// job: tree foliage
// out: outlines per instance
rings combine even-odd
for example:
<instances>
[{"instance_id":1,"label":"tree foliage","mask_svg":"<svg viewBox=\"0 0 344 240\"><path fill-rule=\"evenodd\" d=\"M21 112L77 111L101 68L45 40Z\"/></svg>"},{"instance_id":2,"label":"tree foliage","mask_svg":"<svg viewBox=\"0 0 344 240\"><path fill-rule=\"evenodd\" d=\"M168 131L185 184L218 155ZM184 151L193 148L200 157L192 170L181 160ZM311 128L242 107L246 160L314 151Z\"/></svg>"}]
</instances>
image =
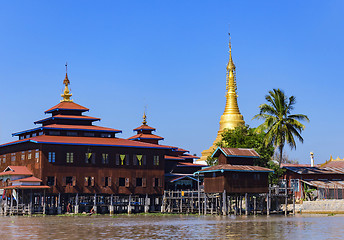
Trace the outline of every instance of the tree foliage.
<instances>
[{"instance_id":1,"label":"tree foliage","mask_svg":"<svg viewBox=\"0 0 344 240\"><path fill-rule=\"evenodd\" d=\"M279 150L280 155L279 162L279 167L282 161L283 151L285 144L287 144L292 148L290 149L296 148L295 138L302 142L303 140L301 133L306 127L298 121L309 121L309 119L306 115L302 114L290 114L294 107L296 100L294 96L287 98L283 91L279 89L274 89L268 93L265 97L267 103L262 104L259 106L260 110L259 114L255 115L253 119L262 119L265 121L257 128L257 132L265 132L264 142L266 146L273 144L274 148Z\"/></svg>"},{"instance_id":2,"label":"tree foliage","mask_svg":"<svg viewBox=\"0 0 344 240\"><path fill-rule=\"evenodd\" d=\"M254 128L250 128L247 124L246 126L239 126L232 130L225 130L222 134L222 141L216 144L221 147L240 148L253 148L260 156L260 158L256 160L255 165L264 167L268 167L268 163L271 159L274 152L274 149L272 145L265 146L264 141L265 133L261 132L262 133L257 133Z\"/></svg>"}]
</instances>

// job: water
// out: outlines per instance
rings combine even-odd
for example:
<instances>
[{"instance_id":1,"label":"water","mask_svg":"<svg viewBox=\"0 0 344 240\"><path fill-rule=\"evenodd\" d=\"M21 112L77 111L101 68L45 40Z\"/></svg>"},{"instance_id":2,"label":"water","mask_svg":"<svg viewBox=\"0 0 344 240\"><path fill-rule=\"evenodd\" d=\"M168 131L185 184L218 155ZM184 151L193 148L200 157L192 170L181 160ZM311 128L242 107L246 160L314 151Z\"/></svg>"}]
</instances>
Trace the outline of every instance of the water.
<instances>
[{"instance_id":1,"label":"water","mask_svg":"<svg viewBox=\"0 0 344 240\"><path fill-rule=\"evenodd\" d=\"M343 239L344 233L344 216L311 215L289 216L290 217L278 216L241 217L203 216L167 215L162 216L142 215L120 215L114 218L107 216L77 216L73 217L67 216L11 217L0 217L1 226L0 229L0 238L3 239L277 239L281 240L286 239Z\"/></svg>"}]
</instances>

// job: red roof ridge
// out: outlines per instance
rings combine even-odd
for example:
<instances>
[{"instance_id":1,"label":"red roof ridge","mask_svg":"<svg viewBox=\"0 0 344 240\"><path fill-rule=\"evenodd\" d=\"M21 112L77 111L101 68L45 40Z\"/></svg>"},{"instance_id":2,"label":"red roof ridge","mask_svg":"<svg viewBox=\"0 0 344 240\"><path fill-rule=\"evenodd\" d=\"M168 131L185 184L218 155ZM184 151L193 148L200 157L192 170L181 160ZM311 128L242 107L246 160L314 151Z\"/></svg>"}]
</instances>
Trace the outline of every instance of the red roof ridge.
<instances>
[{"instance_id":1,"label":"red roof ridge","mask_svg":"<svg viewBox=\"0 0 344 240\"><path fill-rule=\"evenodd\" d=\"M85 111L89 111L89 109L78 104L73 102L60 102L60 103L56 105L45 111L45 113L47 113L52 112L52 111L61 109L64 110L72 110Z\"/></svg>"}]
</instances>

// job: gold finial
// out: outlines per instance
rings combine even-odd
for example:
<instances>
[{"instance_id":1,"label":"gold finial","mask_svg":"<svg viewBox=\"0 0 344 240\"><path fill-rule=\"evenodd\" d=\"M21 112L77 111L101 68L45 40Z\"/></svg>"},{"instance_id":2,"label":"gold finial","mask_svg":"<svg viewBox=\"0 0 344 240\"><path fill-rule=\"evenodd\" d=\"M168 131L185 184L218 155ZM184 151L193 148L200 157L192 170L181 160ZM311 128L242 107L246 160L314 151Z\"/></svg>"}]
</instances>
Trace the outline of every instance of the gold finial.
<instances>
[{"instance_id":1,"label":"gold finial","mask_svg":"<svg viewBox=\"0 0 344 240\"><path fill-rule=\"evenodd\" d=\"M147 118L144 110L143 119L142 125L143 123L143 125L147 125L146 117Z\"/></svg>"},{"instance_id":2,"label":"gold finial","mask_svg":"<svg viewBox=\"0 0 344 240\"><path fill-rule=\"evenodd\" d=\"M73 100L69 98L73 95L69 92L68 86L70 83L69 78L68 80L67 69L67 61L65 65L66 69L66 75L64 80L63 83L65 86L65 88L63 94L61 94L61 98L62 96L63 100L60 101L62 102L72 102Z\"/></svg>"},{"instance_id":3,"label":"gold finial","mask_svg":"<svg viewBox=\"0 0 344 240\"><path fill-rule=\"evenodd\" d=\"M231 44L231 38L230 33L228 33L229 37L229 61L227 65L227 71L235 71L235 67L236 68L234 63L232 59Z\"/></svg>"}]
</instances>

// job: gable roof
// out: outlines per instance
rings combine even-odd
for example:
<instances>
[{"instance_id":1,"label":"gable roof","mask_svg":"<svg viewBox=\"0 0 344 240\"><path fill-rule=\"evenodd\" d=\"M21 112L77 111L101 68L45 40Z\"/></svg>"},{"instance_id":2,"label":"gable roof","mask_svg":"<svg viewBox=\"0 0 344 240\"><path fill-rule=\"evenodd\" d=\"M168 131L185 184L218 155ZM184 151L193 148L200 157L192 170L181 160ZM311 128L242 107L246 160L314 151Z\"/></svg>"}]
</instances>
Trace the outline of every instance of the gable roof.
<instances>
[{"instance_id":1,"label":"gable roof","mask_svg":"<svg viewBox=\"0 0 344 240\"><path fill-rule=\"evenodd\" d=\"M141 126L134 129L133 130L133 131L148 130L155 131L156 129L147 125L141 125Z\"/></svg>"},{"instance_id":2,"label":"gable roof","mask_svg":"<svg viewBox=\"0 0 344 240\"><path fill-rule=\"evenodd\" d=\"M194 173L194 175L197 174L209 172L223 172L227 171L240 172L273 172L273 170L266 168L258 166L239 165L236 165L225 164L221 165L218 165L205 168L202 169L197 172Z\"/></svg>"},{"instance_id":3,"label":"gable roof","mask_svg":"<svg viewBox=\"0 0 344 240\"><path fill-rule=\"evenodd\" d=\"M7 166L4 171L0 173L0 176L13 175L26 175L31 176L34 174L25 166Z\"/></svg>"},{"instance_id":4,"label":"gable roof","mask_svg":"<svg viewBox=\"0 0 344 240\"><path fill-rule=\"evenodd\" d=\"M165 139L161 137L153 134L146 134L141 133L137 134L127 139L132 140L148 139L158 140L162 140Z\"/></svg>"},{"instance_id":5,"label":"gable roof","mask_svg":"<svg viewBox=\"0 0 344 240\"><path fill-rule=\"evenodd\" d=\"M102 120L99 118L92 117L88 116L80 115L82 116L68 115L63 115L60 114L53 116L43 119L34 122L34 124L41 123L42 123L49 120L60 119L66 119L81 120L98 121Z\"/></svg>"},{"instance_id":6,"label":"gable roof","mask_svg":"<svg viewBox=\"0 0 344 240\"><path fill-rule=\"evenodd\" d=\"M253 149L243 148L224 148L218 147L214 152L212 155L212 157L217 157L222 153L227 157L244 157L255 158L259 158L259 154Z\"/></svg>"}]
</instances>

